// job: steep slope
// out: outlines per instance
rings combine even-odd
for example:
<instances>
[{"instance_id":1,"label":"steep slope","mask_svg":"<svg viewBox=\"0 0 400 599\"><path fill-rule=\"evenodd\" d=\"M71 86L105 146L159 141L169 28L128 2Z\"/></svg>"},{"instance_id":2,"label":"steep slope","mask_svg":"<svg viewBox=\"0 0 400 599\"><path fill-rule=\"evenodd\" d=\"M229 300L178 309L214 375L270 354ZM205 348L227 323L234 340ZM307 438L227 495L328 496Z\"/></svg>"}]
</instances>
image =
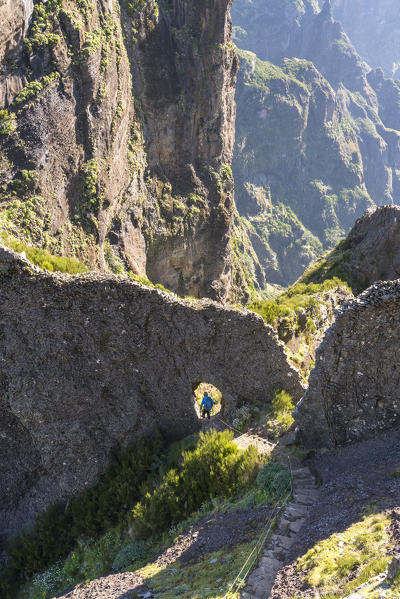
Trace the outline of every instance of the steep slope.
<instances>
[{"instance_id":1,"label":"steep slope","mask_svg":"<svg viewBox=\"0 0 400 599\"><path fill-rule=\"evenodd\" d=\"M348 0L332 0L332 7L335 18L340 21L351 38L357 50L371 67L382 67L388 77L399 77L400 53L400 22L398 4L395 0ZM362 13L362 19L359 18Z\"/></svg>"},{"instance_id":2,"label":"steep slope","mask_svg":"<svg viewBox=\"0 0 400 599\"><path fill-rule=\"evenodd\" d=\"M234 214L230 168L235 113L233 99L238 59L231 44L230 0L212 0L208 5L190 0L136 0L132 2L52 0L33 4L18 0L16 11L9 1L0 6L5 24L0 40L3 69L0 81L0 143L1 218L3 229L19 238L57 253L77 256L92 267L143 274L183 294L224 298L232 295L232 260L230 240ZM34 8L27 36L25 22Z\"/></svg>"},{"instance_id":3,"label":"steep slope","mask_svg":"<svg viewBox=\"0 0 400 599\"><path fill-rule=\"evenodd\" d=\"M377 281L393 280L400 278L400 247L399 240L400 206L385 206L367 212L364 216L357 221L345 240L340 243L337 247L309 268L300 279L300 284L321 283L325 280L336 276L347 282L352 288L355 293L359 293Z\"/></svg>"},{"instance_id":4,"label":"steep slope","mask_svg":"<svg viewBox=\"0 0 400 599\"><path fill-rule=\"evenodd\" d=\"M274 1L248 3L243 0L236 0L232 11L235 39L239 47L255 53L241 52L241 69L237 90L237 136L233 164L239 213L255 238L254 248L270 282L285 284L293 282L318 253L334 246L369 206L400 202L399 171L399 91L396 82L386 79L381 71L371 71L362 61L339 23L333 19L330 3L325 2L321 11L312 3ZM262 203L259 198L268 198Z\"/></svg>"},{"instance_id":5,"label":"steep slope","mask_svg":"<svg viewBox=\"0 0 400 599\"><path fill-rule=\"evenodd\" d=\"M366 290L354 299L348 299L336 311L336 318L316 352L316 366L310 377L309 388L296 409L296 419L302 439L308 446L335 446L374 436L381 431L396 428L400 419L400 412L397 389L398 385L398 329L400 254L399 238L400 206L386 206L368 212L358 220L348 236L337 248L313 267L300 279L299 286L339 276L352 285L354 292Z\"/></svg>"}]
</instances>

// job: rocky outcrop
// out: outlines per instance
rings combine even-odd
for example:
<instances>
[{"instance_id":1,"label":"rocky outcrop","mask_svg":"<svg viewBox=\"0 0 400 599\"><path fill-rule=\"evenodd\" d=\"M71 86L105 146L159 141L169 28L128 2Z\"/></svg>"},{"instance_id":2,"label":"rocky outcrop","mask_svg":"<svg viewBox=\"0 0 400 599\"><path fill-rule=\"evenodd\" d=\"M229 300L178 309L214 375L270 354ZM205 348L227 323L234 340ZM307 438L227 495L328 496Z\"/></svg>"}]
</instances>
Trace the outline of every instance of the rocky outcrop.
<instances>
[{"instance_id":1,"label":"rocky outcrop","mask_svg":"<svg viewBox=\"0 0 400 599\"><path fill-rule=\"evenodd\" d=\"M400 206L384 206L373 210L369 210L362 218L358 219L346 239L341 242L333 251L310 268L300 280L304 283L318 283L336 276L346 281L356 293L364 290L375 282L382 280L393 280L400 277L400 246L399 242L400 228Z\"/></svg>"},{"instance_id":2,"label":"rocky outcrop","mask_svg":"<svg viewBox=\"0 0 400 599\"><path fill-rule=\"evenodd\" d=\"M17 61L21 58L22 50L22 40L28 29L33 9L33 0L0 0L0 20L1 24L0 37L0 107L11 100L23 87L23 73L15 73L15 66Z\"/></svg>"},{"instance_id":3,"label":"rocky outcrop","mask_svg":"<svg viewBox=\"0 0 400 599\"><path fill-rule=\"evenodd\" d=\"M120 448L158 427L168 439L180 438L200 428L193 402L193 390L201 381L213 384L223 392L226 412L238 402L269 401L273 389L284 388L298 401L303 391L298 372L288 365L283 346L275 332L253 313L225 308L217 303L179 300L175 295L142 286L128 280L92 273L81 277L55 276L39 271L9 251L2 249L0 255L1 284L0 397L0 529L3 536L32 521L32 517L54 501L65 499L94 482Z\"/></svg>"},{"instance_id":4,"label":"rocky outcrop","mask_svg":"<svg viewBox=\"0 0 400 599\"><path fill-rule=\"evenodd\" d=\"M277 2L273 0L249 2L237 0L233 8L234 35L237 45L248 52L241 52L241 67L237 89L237 133L233 166L239 212L267 281L271 283L286 284L294 282L308 264L325 250L333 247L369 206L400 202L399 90L396 82L386 79L381 71L371 71L357 52L339 22L334 19L331 3L327 0L321 4L321 11L313 2Z\"/></svg>"},{"instance_id":5,"label":"rocky outcrop","mask_svg":"<svg viewBox=\"0 0 400 599\"><path fill-rule=\"evenodd\" d=\"M148 277L182 294L225 299L232 294L233 273L230 241L233 222L233 187L229 163L232 155L235 109L233 100L238 60L231 42L230 0L199 3L194 0L140 0L136 2L100 0L91 3L51 0L35 3L30 28L22 43L27 13L22 10L13 11L9 2L1 6L8 25L0 44L3 54L5 91L0 99L0 128L0 218L7 231L25 241L57 253L77 256L90 266L118 272L124 269ZM20 83L11 86L10 68Z\"/></svg>"},{"instance_id":6,"label":"rocky outcrop","mask_svg":"<svg viewBox=\"0 0 400 599\"><path fill-rule=\"evenodd\" d=\"M295 411L295 417L301 441L308 447L334 447L371 437L382 431L400 426L400 401L399 397L400 363L398 350L400 330L398 317L400 306L400 281L377 283L355 299L338 308L335 322L327 332L323 341L317 351L315 369L311 375L308 389Z\"/></svg>"}]
</instances>

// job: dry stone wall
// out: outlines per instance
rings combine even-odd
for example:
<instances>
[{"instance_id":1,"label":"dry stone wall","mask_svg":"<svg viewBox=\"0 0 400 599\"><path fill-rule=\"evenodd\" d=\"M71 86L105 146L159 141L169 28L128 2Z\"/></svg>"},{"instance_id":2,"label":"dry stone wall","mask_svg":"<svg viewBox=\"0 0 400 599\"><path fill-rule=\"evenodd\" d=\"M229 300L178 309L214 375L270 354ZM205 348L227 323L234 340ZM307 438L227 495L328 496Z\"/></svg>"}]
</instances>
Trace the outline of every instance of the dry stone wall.
<instances>
[{"instance_id":1,"label":"dry stone wall","mask_svg":"<svg viewBox=\"0 0 400 599\"><path fill-rule=\"evenodd\" d=\"M303 392L298 372L288 365L283 346L272 329L253 313L229 309L210 301L185 301L172 294L147 288L130 281L93 273L79 277L45 274L3 247L0 251L0 532L3 537L30 521L35 515L55 500L66 500L75 493L93 483L109 463L113 454L140 436L159 427L168 439L178 438L197 430L199 423L192 400L193 386L200 382L208 382L218 387L228 402L259 400L268 402L273 388L285 388L297 401Z\"/></svg>"},{"instance_id":2,"label":"dry stone wall","mask_svg":"<svg viewBox=\"0 0 400 599\"><path fill-rule=\"evenodd\" d=\"M315 447L328 447L339 446L374 436L379 432L400 426L400 280L376 283L355 299L344 303L337 311L336 320L327 332L316 354L316 366L310 377L309 388L296 409L296 420L302 441L305 445Z\"/></svg>"}]
</instances>

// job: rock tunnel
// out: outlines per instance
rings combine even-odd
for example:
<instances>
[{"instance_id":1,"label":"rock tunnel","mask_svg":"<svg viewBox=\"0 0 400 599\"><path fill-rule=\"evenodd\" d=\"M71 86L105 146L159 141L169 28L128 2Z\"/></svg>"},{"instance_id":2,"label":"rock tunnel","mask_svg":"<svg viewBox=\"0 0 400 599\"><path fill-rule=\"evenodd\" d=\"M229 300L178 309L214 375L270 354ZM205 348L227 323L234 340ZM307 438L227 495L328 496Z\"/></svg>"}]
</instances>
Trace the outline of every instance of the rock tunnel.
<instances>
[{"instance_id":1,"label":"rock tunnel","mask_svg":"<svg viewBox=\"0 0 400 599\"><path fill-rule=\"evenodd\" d=\"M0 387L0 472L0 533L3 537L30 522L35 515L53 502L66 499L94 482L119 450L142 435L159 428L167 439L178 439L200 428L193 403L193 386L200 381L206 381L221 390L227 411L237 402L269 401L272 390L278 388L286 389L297 402L304 391L298 373L287 362L283 346L274 332L260 317L250 312L224 308L215 302L180 300L176 295L144 287L130 281L93 273L78 277L46 274L3 247L0 251L1 284L0 354L1 358Z\"/></svg>"}]
</instances>

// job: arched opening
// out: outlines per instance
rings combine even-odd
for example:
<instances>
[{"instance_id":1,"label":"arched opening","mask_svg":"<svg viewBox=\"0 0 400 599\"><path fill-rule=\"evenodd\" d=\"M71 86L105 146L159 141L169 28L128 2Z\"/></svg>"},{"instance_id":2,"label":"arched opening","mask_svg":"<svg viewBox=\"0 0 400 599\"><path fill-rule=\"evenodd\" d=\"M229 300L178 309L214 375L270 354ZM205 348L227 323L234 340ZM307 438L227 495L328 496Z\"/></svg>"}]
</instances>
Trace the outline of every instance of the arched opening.
<instances>
[{"instance_id":1,"label":"arched opening","mask_svg":"<svg viewBox=\"0 0 400 599\"><path fill-rule=\"evenodd\" d=\"M193 398L195 411L199 419L206 420L215 418L221 411L223 407L223 396L221 391L213 385L205 382L193 384ZM205 402L205 406L201 407L204 397L210 397L214 403L209 402Z\"/></svg>"}]
</instances>

